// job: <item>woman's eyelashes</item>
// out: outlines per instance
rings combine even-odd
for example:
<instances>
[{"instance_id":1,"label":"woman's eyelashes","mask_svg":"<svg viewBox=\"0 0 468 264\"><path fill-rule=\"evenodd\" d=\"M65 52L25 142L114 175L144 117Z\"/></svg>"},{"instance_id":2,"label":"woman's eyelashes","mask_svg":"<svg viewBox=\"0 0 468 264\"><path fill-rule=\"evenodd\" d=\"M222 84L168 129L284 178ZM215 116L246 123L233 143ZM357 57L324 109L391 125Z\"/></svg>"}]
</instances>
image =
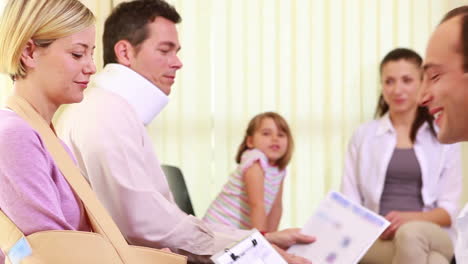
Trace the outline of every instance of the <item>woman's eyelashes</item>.
<instances>
[{"instance_id":1,"label":"woman's eyelashes","mask_svg":"<svg viewBox=\"0 0 468 264\"><path fill-rule=\"evenodd\" d=\"M70 53L72 54L73 58L78 59L79 59L83 57L83 53L74 52Z\"/></svg>"}]
</instances>

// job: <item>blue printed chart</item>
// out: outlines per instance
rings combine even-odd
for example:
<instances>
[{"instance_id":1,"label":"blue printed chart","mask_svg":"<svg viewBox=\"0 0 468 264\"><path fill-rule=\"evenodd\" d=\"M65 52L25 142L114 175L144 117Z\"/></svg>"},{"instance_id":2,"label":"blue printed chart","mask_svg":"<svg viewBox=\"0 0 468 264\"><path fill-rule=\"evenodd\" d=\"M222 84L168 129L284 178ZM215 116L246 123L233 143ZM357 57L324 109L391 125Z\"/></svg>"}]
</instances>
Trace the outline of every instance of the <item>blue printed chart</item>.
<instances>
[{"instance_id":1,"label":"blue printed chart","mask_svg":"<svg viewBox=\"0 0 468 264\"><path fill-rule=\"evenodd\" d=\"M350 264L357 263L367 250L380 235L390 224L386 219L362 206L354 203L338 192L330 192L324 200L320 203L318 208L305 225L302 230L303 233L315 236L318 240L314 243L309 245L296 245L290 248L288 252L308 258L315 264Z\"/></svg>"}]
</instances>

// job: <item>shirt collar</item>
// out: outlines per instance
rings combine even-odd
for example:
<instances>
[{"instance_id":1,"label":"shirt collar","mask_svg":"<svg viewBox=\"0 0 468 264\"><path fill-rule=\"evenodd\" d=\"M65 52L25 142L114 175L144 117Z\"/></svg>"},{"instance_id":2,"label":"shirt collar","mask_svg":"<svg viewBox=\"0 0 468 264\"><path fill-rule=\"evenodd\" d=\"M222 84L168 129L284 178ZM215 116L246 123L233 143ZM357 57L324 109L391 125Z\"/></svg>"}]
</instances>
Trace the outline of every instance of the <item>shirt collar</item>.
<instances>
[{"instance_id":1,"label":"shirt collar","mask_svg":"<svg viewBox=\"0 0 468 264\"><path fill-rule=\"evenodd\" d=\"M388 111L384 116L381 117L379 121L377 130L376 134L379 136L384 134L388 132L391 133L395 133L395 130L389 116L389 115ZM422 131L429 130L430 128L427 122L424 122L420 127L417 132L418 134ZM437 132L437 127L436 130Z\"/></svg>"},{"instance_id":2,"label":"shirt collar","mask_svg":"<svg viewBox=\"0 0 468 264\"><path fill-rule=\"evenodd\" d=\"M143 122L146 127L162 110L167 104L170 98L157 87L155 85L139 74L131 69L121 64L112 63L106 65L100 73L94 76L93 81L97 87L101 87L107 90L117 94L122 97L133 107L141 121Z\"/></svg>"},{"instance_id":3,"label":"shirt collar","mask_svg":"<svg viewBox=\"0 0 468 264\"><path fill-rule=\"evenodd\" d=\"M379 136L384 134L388 132L394 133L395 131L390 119L389 114L390 113L386 113L385 115L381 117L379 121L377 130L376 134Z\"/></svg>"}]
</instances>

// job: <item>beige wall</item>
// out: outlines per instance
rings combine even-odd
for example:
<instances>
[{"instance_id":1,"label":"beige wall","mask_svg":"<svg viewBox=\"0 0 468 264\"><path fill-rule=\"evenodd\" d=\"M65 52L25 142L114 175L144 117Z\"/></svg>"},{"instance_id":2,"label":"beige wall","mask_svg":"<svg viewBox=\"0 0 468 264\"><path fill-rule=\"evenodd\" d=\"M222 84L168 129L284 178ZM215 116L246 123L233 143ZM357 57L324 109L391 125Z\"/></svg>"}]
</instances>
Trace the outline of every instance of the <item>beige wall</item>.
<instances>
[{"instance_id":1,"label":"beige wall","mask_svg":"<svg viewBox=\"0 0 468 264\"><path fill-rule=\"evenodd\" d=\"M338 188L342 171L344 151L350 135L359 124L372 118L379 90L377 65L384 54L396 46L411 47L423 55L428 36L446 11L468 1L442 0L242 0L171 0L184 18L179 28L182 46L181 57L185 65L178 75L169 106L149 127L158 154L163 162L180 166L185 173L196 212L201 216L235 166L234 159L236 149L249 119L260 111L274 110L285 116L292 127L297 146L286 182L284 197L284 215L281 226L302 225L328 190ZM114 4L111 0L86 0L85 2L98 16L98 40L101 36L103 20ZM4 99L8 92L9 82L3 78L0 99ZM97 44L96 59L98 66L102 66L101 43ZM464 158L468 157L468 148L465 147ZM466 190L464 200L468 198Z\"/></svg>"}]
</instances>

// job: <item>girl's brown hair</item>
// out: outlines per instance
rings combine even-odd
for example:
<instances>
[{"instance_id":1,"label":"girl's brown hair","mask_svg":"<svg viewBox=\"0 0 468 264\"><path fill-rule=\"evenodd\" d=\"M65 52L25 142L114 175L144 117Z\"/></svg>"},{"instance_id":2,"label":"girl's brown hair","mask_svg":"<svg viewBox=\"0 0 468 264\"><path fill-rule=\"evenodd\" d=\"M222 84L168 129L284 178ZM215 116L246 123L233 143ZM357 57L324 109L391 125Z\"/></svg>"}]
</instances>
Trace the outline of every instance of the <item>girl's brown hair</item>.
<instances>
[{"instance_id":1,"label":"girl's brown hair","mask_svg":"<svg viewBox=\"0 0 468 264\"><path fill-rule=\"evenodd\" d=\"M244 151L248 149L247 142L247 138L253 136L255 132L259 129L262 121L266 118L271 118L279 129L281 131L285 133L288 139L287 148L285 155L279 159L276 163L280 170L282 170L287 166L291 159L294 147L294 143L290 129L285 119L280 115L274 112L265 112L255 116L249 123L243 140L239 147L236 157L236 162L239 164L241 161L241 157Z\"/></svg>"}]
</instances>

